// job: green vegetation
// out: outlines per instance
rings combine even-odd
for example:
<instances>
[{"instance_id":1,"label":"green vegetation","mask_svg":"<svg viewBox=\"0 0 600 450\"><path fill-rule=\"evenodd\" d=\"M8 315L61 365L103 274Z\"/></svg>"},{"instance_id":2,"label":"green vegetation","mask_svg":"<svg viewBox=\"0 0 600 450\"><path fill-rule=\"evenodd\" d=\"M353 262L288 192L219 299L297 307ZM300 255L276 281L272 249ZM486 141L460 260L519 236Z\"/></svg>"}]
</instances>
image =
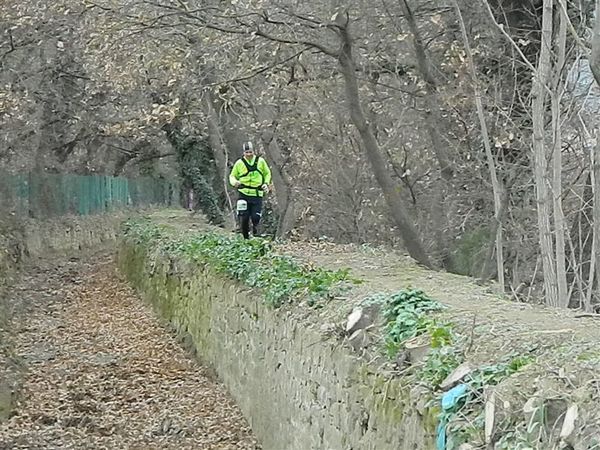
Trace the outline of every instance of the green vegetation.
<instances>
[{"instance_id":1,"label":"green vegetation","mask_svg":"<svg viewBox=\"0 0 600 450\"><path fill-rule=\"evenodd\" d=\"M217 225L224 224L224 218L222 210L223 194L222 182L213 156L213 152L206 137L188 136L181 131L178 126L172 124L165 127L167 137L176 151L180 169L180 175L183 182L182 188L185 196L190 189L194 192L196 206L206 215L210 223Z\"/></svg>"},{"instance_id":2,"label":"green vegetation","mask_svg":"<svg viewBox=\"0 0 600 450\"><path fill-rule=\"evenodd\" d=\"M382 305L382 310L385 321L385 343L386 353L392 358L396 356L406 341L423 334L429 333L432 339L432 347L442 347L451 342L451 331L449 325L440 325L431 317L431 313L440 311L444 308L441 304L430 298L421 290L408 289L389 295L380 293L374 294L363 301L363 305L376 304Z\"/></svg>"},{"instance_id":3,"label":"green vegetation","mask_svg":"<svg viewBox=\"0 0 600 450\"><path fill-rule=\"evenodd\" d=\"M498 363L479 367L466 375L461 381L464 391L450 408L444 409L439 406L444 393L438 389L441 383L461 364L466 360L467 339L455 332L452 324L434 316L444 309L443 305L428 297L422 290L408 289L392 294L375 293L363 301L363 306L375 304L380 305L385 321L385 351L390 358L395 359L406 348L408 341L420 336L429 348L422 361L411 361L411 372L417 381L429 387L431 397L430 406L432 411L438 411L438 421L445 436L447 450L455 450L465 443L483 442L485 389L498 384L532 361L531 357L516 355L505 357Z\"/></svg>"},{"instance_id":4,"label":"green vegetation","mask_svg":"<svg viewBox=\"0 0 600 450\"><path fill-rule=\"evenodd\" d=\"M465 394L454 406L441 412L439 418L440 423L446 424L446 450L458 450L461 445L467 443L472 444L477 443L483 445L484 439L483 435L485 416L484 408L486 400L484 393L485 389L496 385L534 360L530 357L517 355L507 357L500 363L481 367L471 373L462 381L467 387Z\"/></svg>"},{"instance_id":5,"label":"green vegetation","mask_svg":"<svg viewBox=\"0 0 600 450\"><path fill-rule=\"evenodd\" d=\"M486 227L480 227L465 233L452 244L450 262L448 269L454 273L471 276L479 276L480 268L485 258L486 245L489 243L489 229Z\"/></svg>"},{"instance_id":6,"label":"green vegetation","mask_svg":"<svg viewBox=\"0 0 600 450\"><path fill-rule=\"evenodd\" d=\"M290 257L275 254L271 242L261 239L245 240L236 235L230 236L216 232L207 232L200 234L189 233L178 237L173 230L165 226L159 226L147 220L134 220L126 223L124 232L127 237L140 244L152 245L159 249L184 256L201 263L207 263L217 271L263 291L266 302L276 307L287 301L304 296L308 296L310 305L318 305L318 300L328 297L348 283L358 284L360 281L350 277L348 269L333 271L302 265Z\"/></svg>"}]
</instances>

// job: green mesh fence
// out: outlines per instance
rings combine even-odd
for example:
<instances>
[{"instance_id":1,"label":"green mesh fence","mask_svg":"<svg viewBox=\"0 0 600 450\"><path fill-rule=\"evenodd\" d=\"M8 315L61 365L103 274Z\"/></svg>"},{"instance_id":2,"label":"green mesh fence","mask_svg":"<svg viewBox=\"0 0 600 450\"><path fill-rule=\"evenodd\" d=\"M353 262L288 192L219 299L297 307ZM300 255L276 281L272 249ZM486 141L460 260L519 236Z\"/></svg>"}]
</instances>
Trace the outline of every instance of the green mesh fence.
<instances>
[{"instance_id":1,"label":"green mesh fence","mask_svg":"<svg viewBox=\"0 0 600 450\"><path fill-rule=\"evenodd\" d=\"M31 173L23 174L11 174L0 172L0 214L12 214L37 218L41 218L72 214L85 215L99 213L128 206L136 207L158 205L169 206L177 204L179 195L177 185L161 179L143 177L131 179L121 177Z\"/></svg>"}]
</instances>

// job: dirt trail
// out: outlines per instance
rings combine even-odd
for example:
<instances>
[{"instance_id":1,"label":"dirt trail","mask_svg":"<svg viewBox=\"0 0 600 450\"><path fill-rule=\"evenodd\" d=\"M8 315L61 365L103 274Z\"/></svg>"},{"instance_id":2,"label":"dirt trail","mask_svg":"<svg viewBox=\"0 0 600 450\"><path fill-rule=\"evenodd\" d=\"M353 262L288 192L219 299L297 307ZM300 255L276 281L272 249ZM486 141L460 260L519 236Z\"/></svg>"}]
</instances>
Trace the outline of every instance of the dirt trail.
<instances>
[{"instance_id":1,"label":"dirt trail","mask_svg":"<svg viewBox=\"0 0 600 450\"><path fill-rule=\"evenodd\" d=\"M455 314L476 315L481 321L490 320L500 327L509 326L513 327L515 332L551 334L570 334L584 339L600 340L600 316L588 317L577 317L581 312L547 307L511 301L497 293L498 287L493 285L483 286L477 284L473 278L442 272L431 271L420 267L408 257L389 250L347 245L338 245L323 243L293 243L285 246L284 250L300 259L331 269L350 268L353 276L368 281L359 289L355 290L355 296L361 292L373 293L378 291L393 292L401 289L412 288L421 289L437 300L451 307Z\"/></svg>"},{"instance_id":2,"label":"dirt trail","mask_svg":"<svg viewBox=\"0 0 600 450\"><path fill-rule=\"evenodd\" d=\"M593 317L576 317L580 312L559 309L511 301L495 292L498 288L492 285L486 287L477 284L473 278L442 272L432 271L419 266L409 257L389 249L355 245L343 245L324 242L288 242L276 245L279 252L291 255L301 261L334 270L350 268L352 276L367 282L352 290L344 311L366 296L376 292L393 292L407 288L418 288L442 303L451 307L454 315L462 315L470 321L475 315L476 323L486 322L491 323L497 328L512 332L514 337L536 335L555 335L558 340L582 339L600 342L600 315ZM178 210L161 210L150 215L154 221L178 228L186 232L197 232L207 227L202 217Z\"/></svg>"},{"instance_id":3,"label":"dirt trail","mask_svg":"<svg viewBox=\"0 0 600 450\"><path fill-rule=\"evenodd\" d=\"M229 397L224 387L213 379L209 371L197 365L155 317L150 307L144 304L125 283L117 279L111 253L104 251L93 255L82 255L77 258L60 258L48 259L26 268L20 280L11 292L11 304L16 313L13 325L15 352L23 362L24 378L16 414L0 427L0 449L57 449L61 448L128 449L260 449L240 412Z\"/></svg>"}]
</instances>

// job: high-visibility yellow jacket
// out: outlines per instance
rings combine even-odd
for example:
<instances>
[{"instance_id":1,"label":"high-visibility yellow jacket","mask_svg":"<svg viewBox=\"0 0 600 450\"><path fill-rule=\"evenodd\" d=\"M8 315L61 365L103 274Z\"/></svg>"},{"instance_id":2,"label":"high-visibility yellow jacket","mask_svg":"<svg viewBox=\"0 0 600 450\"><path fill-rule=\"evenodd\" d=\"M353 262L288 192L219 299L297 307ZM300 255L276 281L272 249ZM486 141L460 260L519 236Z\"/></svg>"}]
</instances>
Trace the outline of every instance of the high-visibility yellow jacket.
<instances>
[{"instance_id":1,"label":"high-visibility yellow jacket","mask_svg":"<svg viewBox=\"0 0 600 450\"><path fill-rule=\"evenodd\" d=\"M230 184L234 186L237 180L243 185L238 189L240 193L250 196L257 196L262 197L264 193L261 188L265 184L269 185L271 182L271 171L264 158L255 155L252 160L248 161L242 157L236 161L231 171L229 178Z\"/></svg>"}]
</instances>

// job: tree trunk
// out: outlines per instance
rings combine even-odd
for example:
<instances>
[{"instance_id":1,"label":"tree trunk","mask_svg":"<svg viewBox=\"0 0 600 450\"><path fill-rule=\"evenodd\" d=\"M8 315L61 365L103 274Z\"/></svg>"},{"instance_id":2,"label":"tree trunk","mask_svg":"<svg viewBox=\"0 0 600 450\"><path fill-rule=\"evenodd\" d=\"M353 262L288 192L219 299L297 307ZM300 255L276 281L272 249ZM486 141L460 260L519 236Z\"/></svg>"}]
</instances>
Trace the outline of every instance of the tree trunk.
<instances>
[{"instance_id":1,"label":"tree trunk","mask_svg":"<svg viewBox=\"0 0 600 450\"><path fill-rule=\"evenodd\" d=\"M444 143L439 130L440 124L442 123L440 103L438 98L437 83L432 71L431 62L426 53L424 44L413 14L406 0L400 0L400 4L413 36L413 44L419 70L425 82L427 94L425 98L427 112L424 118L434 153L438 162L442 180L439 186L436 186L432 208L432 221L434 228L437 250L445 268L449 262L449 251L448 240L444 230L446 223L446 209L444 200L453 177L454 169L447 151L448 146Z\"/></svg>"},{"instance_id":2,"label":"tree trunk","mask_svg":"<svg viewBox=\"0 0 600 450\"><path fill-rule=\"evenodd\" d=\"M505 191L501 193L500 205L491 222L489 237L490 240L487 249L486 255L479 275L482 280L490 280L497 271L498 279L503 291L506 289L506 283L504 277L504 266L503 245L502 222L508 208L508 196ZM498 208L495 200L495 209ZM501 251L497 251L500 246ZM502 276L499 275L502 270ZM494 254L496 257L494 261Z\"/></svg>"},{"instance_id":3,"label":"tree trunk","mask_svg":"<svg viewBox=\"0 0 600 450\"><path fill-rule=\"evenodd\" d=\"M219 178L222 180L222 186L223 192L226 197L230 211L233 211L233 203L229 194L228 171L228 153L222 137L219 118L214 106L210 93L206 92L205 95L205 100L207 111L207 123L208 127L210 144L215 158L215 162L220 174ZM226 215L234 222L235 220L231 214Z\"/></svg>"},{"instance_id":4,"label":"tree trunk","mask_svg":"<svg viewBox=\"0 0 600 450\"><path fill-rule=\"evenodd\" d=\"M413 42L415 53L417 60L417 65L426 85L427 96L425 98L427 109L427 113L425 118L429 136L432 142L433 150L439 165L442 177L447 183L453 179L454 169L447 151L448 146L444 143L439 130L442 119L440 113L441 109L438 97L437 87L437 83L432 71L430 59L428 57L418 28L413 14L406 0L400 0L400 4L413 36Z\"/></svg>"},{"instance_id":5,"label":"tree trunk","mask_svg":"<svg viewBox=\"0 0 600 450\"><path fill-rule=\"evenodd\" d=\"M285 237L295 225L296 217L296 210L293 200L292 184L288 175L285 170L285 161L278 142L275 131L277 125L276 121L279 111L267 105L258 105L253 107L253 111L257 122L261 124L260 135L265 153L272 172L272 179L274 187L274 193L276 197L279 217L276 235L278 237Z\"/></svg>"},{"instance_id":6,"label":"tree trunk","mask_svg":"<svg viewBox=\"0 0 600 450\"><path fill-rule=\"evenodd\" d=\"M592 237L593 243L592 247L588 291L586 298L586 309L592 310L592 299L594 290L594 286L600 286L600 265L598 259L600 252L600 191L599 187L600 175L600 130L596 130L596 135L597 143L593 149L592 158L592 177L593 205L593 218ZM595 15L595 23L592 38L592 49L590 57L590 66L597 84L600 86L600 0L596 0ZM594 274L596 279L594 281Z\"/></svg>"},{"instance_id":7,"label":"tree trunk","mask_svg":"<svg viewBox=\"0 0 600 450\"><path fill-rule=\"evenodd\" d=\"M600 252L600 191L599 187L600 175L600 131L597 131L596 139L598 143L594 146L592 164L593 165L592 178L593 202L593 225L592 229L593 241L591 256L589 283L589 293L586 309L592 310L592 294L594 286L600 286L600 265L598 259Z\"/></svg>"},{"instance_id":8,"label":"tree trunk","mask_svg":"<svg viewBox=\"0 0 600 450\"><path fill-rule=\"evenodd\" d=\"M591 167L585 179L585 183L581 197L582 199L581 205L576 215L570 230L570 235L573 242L572 249L572 264L567 273L567 284L578 283L583 285L576 299L572 295L569 307L578 308L583 307L591 296L591 292L590 288L593 282L593 269L590 258L593 253L592 223L593 209L593 191L592 187L593 179L592 171ZM593 165L593 151L590 157ZM590 284L587 283L592 275Z\"/></svg>"},{"instance_id":9,"label":"tree trunk","mask_svg":"<svg viewBox=\"0 0 600 450\"><path fill-rule=\"evenodd\" d=\"M485 151L492 184L494 203L494 217L490 235L490 240L495 241L496 253L496 263L498 279L502 292L505 292L504 266L503 245L503 233L502 222L505 209L503 200L506 196L504 187L498 178L494 158L491 147L480 90L474 61L463 17L457 0L454 0L454 5L460 25L467 58L470 68L474 91L477 112L482 134L483 143ZM486 274L488 262L492 258L488 258L483 267L482 276Z\"/></svg>"},{"instance_id":10,"label":"tree trunk","mask_svg":"<svg viewBox=\"0 0 600 450\"><path fill-rule=\"evenodd\" d=\"M551 205L549 197L547 173L548 167L545 140L546 91L551 65L550 47L552 43L553 23L553 0L543 0L543 6L542 27L540 53L537 70L533 73L532 98L534 176L535 180L539 239L541 252L546 303L552 306L558 306L560 302L558 291L556 271L554 260L554 249L551 225Z\"/></svg>"},{"instance_id":11,"label":"tree trunk","mask_svg":"<svg viewBox=\"0 0 600 450\"><path fill-rule=\"evenodd\" d=\"M566 36L567 28L565 15L561 7L559 14L560 18L556 44L556 62L553 70L554 78L552 85L551 103L553 139L552 160L552 190L555 243L555 254L557 283L558 303L559 307L567 307L569 303L569 298L566 275L566 263L565 234L566 230L565 219L562 207L562 144L561 121L561 104L563 89L562 77L565 61Z\"/></svg>"},{"instance_id":12,"label":"tree trunk","mask_svg":"<svg viewBox=\"0 0 600 450\"><path fill-rule=\"evenodd\" d=\"M283 238L294 228L296 221L296 207L291 186L291 182L285 171L283 166L281 152L277 140L273 137L269 142L265 141L265 150L269 159L270 159L276 198L279 209L279 218L276 236Z\"/></svg>"},{"instance_id":13,"label":"tree trunk","mask_svg":"<svg viewBox=\"0 0 600 450\"><path fill-rule=\"evenodd\" d=\"M595 15L595 23L594 27L591 41L592 47L591 53L589 57L589 61L591 69L597 84L600 86L600 0L596 0Z\"/></svg>"},{"instance_id":14,"label":"tree trunk","mask_svg":"<svg viewBox=\"0 0 600 450\"><path fill-rule=\"evenodd\" d=\"M383 192L386 201L391 211L392 216L399 230L407 251L418 262L428 267L432 267L429 257L418 235L414 226L410 221L406 214L407 209L399 194L398 189L388 171L378 144L366 119L359 98L359 91L355 65L352 53L352 39L348 30L349 20L347 13L344 18L340 13L336 21L339 28L342 46L339 55L339 61L345 82L346 97L348 102L351 118L360 135L367 158L371 165L376 179Z\"/></svg>"}]
</instances>

